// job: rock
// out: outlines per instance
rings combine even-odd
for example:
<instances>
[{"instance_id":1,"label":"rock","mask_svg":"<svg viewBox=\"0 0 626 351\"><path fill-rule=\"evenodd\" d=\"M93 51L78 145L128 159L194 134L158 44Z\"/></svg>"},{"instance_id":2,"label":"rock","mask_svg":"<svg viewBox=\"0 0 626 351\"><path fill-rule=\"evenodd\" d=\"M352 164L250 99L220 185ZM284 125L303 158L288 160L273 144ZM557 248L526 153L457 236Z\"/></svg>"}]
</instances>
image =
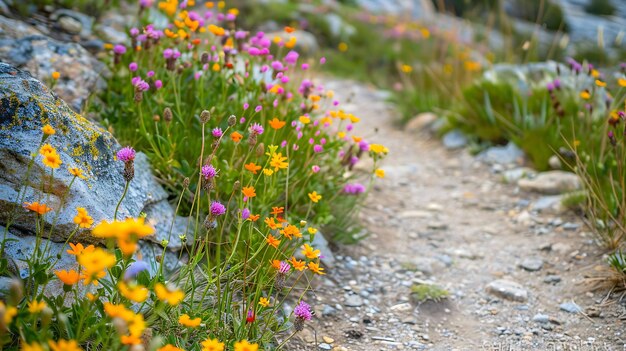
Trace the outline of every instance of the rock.
<instances>
[{"instance_id":1,"label":"rock","mask_svg":"<svg viewBox=\"0 0 626 351\"><path fill-rule=\"evenodd\" d=\"M90 36L94 21L94 18L85 14L75 11L67 9L59 9L50 14L50 20L57 21L61 29L71 34L79 34L81 37L86 38Z\"/></svg>"},{"instance_id":2,"label":"rock","mask_svg":"<svg viewBox=\"0 0 626 351\"><path fill-rule=\"evenodd\" d=\"M533 322L534 322L542 324L549 323L550 319L551 318L547 315L543 314L537 314L532 318Z\"/></svg>"},{"instance_id":3,"label":"rock","mask_svg":"<svg viewBox=\"0 0 626 351\"><path fill-rule=\"evenodd\" d=\"M82 30L82 26L81 22L71 17L66 16L62 16L58 21L60 28L68 33L73 34L79 34Z\"/></svg>"},{"instance_id":4,"label":"rock","mask_svg":"<svg viewBox=\"0 0 626 351\"><path fill-rule=\"evenodd\" d=\"M584 310L582 308L575 303L571 301L569 302L565 302L559 305L559 308L564 311L570 313L580 313Z\"/></svg>"},{"instance_id":5,"label":"rock","mask_svg":"<svg viewBox=\"0 0 626 351\"><path fill-rule=\"evenodd\" d=\"M439 118L434 113L427 112L421 113L417 115L412 119L405 125L405 129L409 132L413 132L422 131L426 129L430 129L430 126Z\"/></svg>"},{"instance_id":6,"label":"rock","mask_svg":"<svg viewBox=\"0 0 626 351\"><path fill-rule=\"evenodd\" d=\"M363 305L363 300L359 295L355 295L351 294L346 296L345 297L344 305L348 307L359 307Z\"/></svg>"},{"instance_id":7,"label":"rock","mask_svg":"<svg viewBox=\"0 0 626 351\"><path fill-rule=\"evenodd\" d=\"M506 170L502 173L502 178L505 183L515 183L523 178L535 176L536 172L534 170L526 167L520 167L522 168L517 168Z\"/></svg>"},{"instance_id":8,"label":"rock","mask_svg":"<svg viewBox=\"0 0 626 351\"><path fill-rule=\"evenodd\" d=\"M561 281L561 277L557 275L549 275L545 277L544 276L543 282L549 284L555 284Z\"/></svg>"},{"instance_id":9,"label":"rock","mask_svg":"<svg viewBox=\"0 0 626 351\"><path fill-rule=\"evenodd\" d=\"M132 15L124 15L120 10L114 10L112 11L108 11L99 17L97 26L96 27L96 33L107 42L117 44L127 44L130 40L126 28L133 20Z\"/></svg>"},{"instance_id":10,"label":"rock","mask_svg":"<svg viewBox=\"0 0 626 351\"><path fill-rule=\"evenodd\" d=\"M323 336L322 338L325 343L330 344L334 343L334 339L331 338L327 336Z\"/></svg>"},{"instance_id":11,"label":"rock","mask_svg":"<svg viewBox=\"0 0 626 351\"><path fill-rule=\"evenodd\" d=\"M569 231L575 231L579 229L580 228L580 224L577 223L567 222L562 225L562 227L563 229Z\"/></svg>"},{"instance_id":12,"label":"rock","mask_svg":"<svg viewBox=\"0 0 626 351\"><path fill-rule=\"evenodd\" d=\"M533 179L520 179L518 184L522 190L535 192L550 195L555 195L578 190L582 187L578 178L575 174L568 172L554 170L556 171L551 171L540 173Z\"/></svg>"},{"instance_id":13,"label":"rock","mask_svg":"<svg viewBox=\"0 0 626 351\"><path fill-rule=\"evenodd\" d=\"M91 94L107 86L102 77L108 74L106 66L95 58L80 45L73 43L65 43L49 38L33 27L18 21L0 16L0 60L22 69L29 71L34 77L41 81L50 81L53 72L58 71L61 77L56 83L53 90L76 111L80 111Z\"/></svg>"},{"instance_id":14,"label":"rock","mask_svg":"<svg viewBox=\"0 0 626 351\"><path fill-rule=\"evenodd\" d=\"M467 137L461 131L457 130L452 130L444 135L442 141L444 145L447 149L456 149L461 148L466 146L468 142Z\"/></svg>"},{"instance_id":15,"label":"rock","mask_svg":"<svg viewBox=\"0 0 626 351\"><path fill-rule=\"evenodd\" d=\"M519 284L515 282L504 279L499 279L488 284L486 290L490 293L501 298L513 301L522 302L527 301L528 297L528 292Z\"/></svg>"},{"instance_id":16,"label":"rock","mask_svg":"<svg viewBox=\"0 0 626 351\"><path fill-rule=\"evenodd\" d=\"M327 343L320 343L318 347L320 348L318 349L327 350L331 350L332 348L332 346Z\"/></svg>"},{"instance_id":17,"label":"rock","mask_svg":"<svg viewBox=\"0 0 626 351\"><path fill-rule=\"evenodd\" d=\"M541 258L535 257L530 257L525 259L521 262L520 267L528 271L539 271L543 266L543 261Z\"/></svg>"},{"instance_id":18,"label":"rock","mask_svg":"<svg viewBox=\"0 0 626 351\"><path fill-rule=\"evenodd\" d=\"M26 239L35 232L36 215L15 202L18 193L23 187L24 202L41 201L41 183L51 184L46 190L44 202L55 210L43 216L43 225L48 231L53 222L55 226L49 239L55 242L65 242L76 226L73 221L77 207L85 207L96 223L105 220L111 220L125 184L122 174L124 166L121 161L116 161L115 154L121 147L109 132L72 111L67 105L28 73L4 63L0 63L0 103L4 110L0 117L0 171L3 175L0 179L0 223L5 223L13 217L13 228L19 228ZM175 215L172 207L167 201L167 194L152 174L145 154L138 153L135 159L135 176L119 209L118 218L135 217L143 212L147 214L146 221L154 225L157 233L146 240L157 243L164 239L170 240L169 250L180 250L183 246L178 235L186 235L187 220ZM50 172L42 163L38 152L44 121L57 131L45 141L56 148L63 163L54 173L54 183L48 180ZM100 244L101 240L93 237L87 229L80 229L73 235L72 242ZM87 179L75 179L67 170L68 166L82 169ZM24 188L23 178L30 168L28 182ZM32 155L36 155L36 161L29 166ZM171 237L169 229L173 222L173 229ZM194 238L189 238L188 243L192 243ZM61 207L62 197L65 205Z\"/></svg>"},{"instance_id":19,"label":"rock","mask_svg":"<svg viewBox=\"0 0 626 351\"><path fill-rule=\"evenodd\" d=\"M559 170L562 169L562 165L561 160L557 155L554 155L550 157L548 163L551 169L555 170Z\"/></svg>"},{"instance_id":20,"label":"rock","mask_svg":"<svg viewBox=\"0 0 626 351\"><path fill-rule=\"evenodd\" d=\"M329 305L325 305L323 306L322 315L325 316L331 316L336 314L337 312L337 310L333 307Z\"/></svg>"},{"instance_id":21,"label":"rock","mask_svg":"<svg viewBox=\"0 0 626 351\"><path fill-rule=\"evenodd\" d=\"M504 165L511 164L522 164L525 156L524 152L512 142L510 142L505 146L494 146L489 148L478 154L477 159L483 162L490 164L500 164Z\"/></svg>"},{"instance_id":22,"label":"rock","mask_svg":"<svg viewBox=\"0 0 626 351\"><path fill-rule=\"evenodd\" d=\"M553 196L545 196L540 198L536 201L530 207L531 211L536 211L545 214L550 214L555 215L563 213L567 209L562 205L563 195L555 195Z\"/></svg>"}]
</instances>

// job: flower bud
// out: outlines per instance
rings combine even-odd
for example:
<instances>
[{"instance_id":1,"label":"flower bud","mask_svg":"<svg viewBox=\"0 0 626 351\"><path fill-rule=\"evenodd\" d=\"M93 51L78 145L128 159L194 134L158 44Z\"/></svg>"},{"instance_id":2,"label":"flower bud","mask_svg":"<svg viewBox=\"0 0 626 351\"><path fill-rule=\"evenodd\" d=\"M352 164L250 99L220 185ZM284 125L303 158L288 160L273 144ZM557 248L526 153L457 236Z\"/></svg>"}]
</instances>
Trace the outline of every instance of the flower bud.
<instances>
[{"instance_id":1,"label":"flower bud","mask_svg":"<svg viewBox=\"0 0 626 351\"><path fill-rule=\"evenodd\" d=\"M233 187L233 191L238 191L240 188L241 184L239 180L238 180L234 182Z\"/></svg>"},{"instance_id":2,"label":"flower bud","mask_svg":"<svg viewBox=\"0 0 626 351\"><path fill-rule=\"evenodd\" d=\"M190 181L189 177L185 177L183 181L183 186L185 189L189 187L190 183Z\"/></svg>"},{"instance_id":3,"label":"flower bud","mask_svg":"<svg viewBox=\"0 0 626 351\"><path fill-rule=\"evenodd\" d=\"M237 120L236 116L232 115L230 117L229 115L228 122L228 126L231 127L235 125Z\"/></svg>"},{"instance_id":4,"label":"flower bud","mask_svg":"<svg viewBox=\"0 0 626 351\"><path fill-rule=\"evenodd\" d=\"M200 115L200 121L204 124L206 124L210 119L211 115L209 111L207 110L203 110Z\"/></svg>"},{"instance_id":5,"label":"flower bud","mask_svg":"<svg viewBox=\"0 0 626 351\"><path fill-rule=\"evenodd\" d=\"M153 117L153 121L158 122L159 122L161 118L160 117L158 114L154 114Z\"/></svg>"},{"instance_id":6,"label":"flower bud","mask_svg":"<svg viewBox=\"0 0 626 351\"><path fill-rule=\"evenodd\" d=\"M209 63L210 59L208 52L203 52L201 55L201 63L203 64L207 64Z\"/></svg>"},{"instance_id":7,"label":"flower bud","mask_svg":"<svg viewBox=\"0 0 626 351\"><path fill-rule=\"evenodd\" d=\"M163 117L164 121L168 123L172 121L173 117L171 109L168 107L166 107L163 112Z\"/></svg>"}]
</instances>

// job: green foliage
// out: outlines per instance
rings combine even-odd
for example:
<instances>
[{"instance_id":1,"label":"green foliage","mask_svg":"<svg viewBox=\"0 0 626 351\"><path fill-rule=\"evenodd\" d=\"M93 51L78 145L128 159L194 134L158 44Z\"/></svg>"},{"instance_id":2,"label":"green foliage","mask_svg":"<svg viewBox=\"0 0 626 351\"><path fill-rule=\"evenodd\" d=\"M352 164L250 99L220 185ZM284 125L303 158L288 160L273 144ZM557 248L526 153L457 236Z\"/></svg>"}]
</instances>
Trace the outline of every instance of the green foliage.
<instances>
[{"instance_id":1,"label":"green foliage","mask_svg":"<svg viewBox=\"0 0 626 351\"><path fill-rule=\"evenodd\" d=\"M603 16L611 16L615 14L616 9L611 0L591 0L585 8L585 11L591 14Z\"/></svg>"},{"instance_id":2,"label":"green foliage","mask_svg":"<svg viewBox=\"0 0 626 351\"><path fill-rule=\"evenodd\" d=\"M411 296L416 302L421 303L425 302L430 301L438 302L450 296L448 291L436 285L432 284L414 284L411 288Z\"/></svg>"},{"instance_id":3,"label":"green foliage","mask_svg":"<svg viewBox=\"0 0 626 351\"><path fill-rule=\"evenodd\" d=\"M545 26L548 30L568 32L569 28L563 11L559 4L555 3L551 0L515 0L515 12L523 19L530 22L538 23Z\"/></svg>"}]
</instances>

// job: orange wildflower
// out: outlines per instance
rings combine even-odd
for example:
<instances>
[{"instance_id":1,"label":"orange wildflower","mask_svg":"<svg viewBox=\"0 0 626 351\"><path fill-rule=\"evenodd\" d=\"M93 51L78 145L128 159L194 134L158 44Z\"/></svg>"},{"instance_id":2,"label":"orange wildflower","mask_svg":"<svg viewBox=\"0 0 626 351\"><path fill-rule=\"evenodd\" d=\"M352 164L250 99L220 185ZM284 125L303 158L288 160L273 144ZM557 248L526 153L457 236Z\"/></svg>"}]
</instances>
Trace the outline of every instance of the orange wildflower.
<instances>
[{"instance_id":1,"label":"orange wildflower","mask_svg":"<svg viewBox=\"0 0 626 351\"><path fill-rule=\"evenodd\" d=\"M245 169L251 172L256 175L258 171L262 168L261 166L257 166L255 163L251 162L252 163L246 164L244 165Z\"/></svg>"},{"instance_id":2,"label":"orange wildflower","mask_svg":"<svg viewBox=\"0 0 626 351\"><path fill-rule=\"evenodd\" d=\"M306 264L304 261L298 260L294 257L292 256L291 260L290 258L290 263L292 264L293 268L299 271L304 271L302 270L306 269Z\"/></svg>"},{"instance_id":3,"label":"orange wildflower","mask_svg":"<svg viewBox=\"0 0 626 351\"><path fill-rule=\"evenodd\" d=\"M29 210L37 213L41 215L51 211L53 209L48 206L42 203L37 202L33 202L31 203L25 202L24 204L25 208Z\"/></svg>"},{"instance_id":4,"label":"orange wildflower","mask_svg":"<svg viewBox=\"0 0 626 351\"><path fill-rule=\"evenodd\" d=\"M310 270L319 275L325 275L324 269L319 266L319 263L309 262L308 267Z\"/></svg>"},{"instance_id":5,"label":"orange wildflower","mask_svg":"<svg viewBox=\"0 0 626 351\"><path fill-rule=\"evenodd\" d=\"M279 225L276 223L274 218L268 217L265 220L265 222L270 229L275 230L279 228Z\"/></svg>"},{"instance_id":6,"label":"orange wildflower","mask_svg":"<svg viewBox=\"0 0 626 351\"><path fill-rule=\"evenodd\" d=\"M281 261L279 260L273 260L271 261L270 261L272 268L279 269L281 264Z\"/></svg>"},{"instance_id":7,"label":"orange wildflower","mask_svg":"<svg viewBox=\"0 0 626 351\"><path fill-rule=\"evenodd\" d=\"M65 270L61 270L57 271L54 272L58 279L66 285L70 286L76 284L80 279L80 274L74 270L73 269L69 271Z\"/></svg>"},{"instance_id":8,"label":"orange wildflower","mask_svg":"<svg viewBox=\"0 0 626 351\"><path fill-rule=\"evenodd\" d=\"M235 142L238 143L243 137L243 135L237 132L233 132L231 135L231 139Z\"/></svg>"},{"instance_id":9,"label":"orange wildflower","mask_svg":"<svg viewBox=\"0 0 626 351\"><path fill-rule=\"evenodd\" d=\"M283 213L284 211L284 207L272 207L272 211L270 213L273 215L278 215Z\"/></svg>"},{"instance_id":10,"label":"orange wildflower","mask_svg":"<svg viewBox=\"0 0 626 351\"><path fill-rule=\"evenodd\" d=\"M273 119L269 121L269 123L270 127L276 130L280 129L285 126L286 122L285 121L281 121L275 117Z\"/></svg>"},{"instance_id":11,"label":"orange wildflower","mask_svg":"<svg viewBox=\"0 0 626 351\"><path fill-rule=\"evenodd\" d=\"M255 190L253 186L248 186L250 187L243 187L242 192L244 195L245 196L249 198L252 198L256 196Z\"/></svg>"},{"instance_id":12,"label":"orange wildflower","mask_svg":"<svg viewBox=\"0 0 626 351\"><path fill-rule=\"evenodd\" d=\"M275 248L278 248L279 243L280 245L280 240L274 237L273 235L269 234L266 240L267 244Z\"/></svg>"},{"instance_id":13,"label":"orange wildflower","mask_svg":"<svg viewBox=\"0 0 626 351\"><path fill-rule=\"evenodd\" d=\"M67 250L67 253L71 255L78 256L82 254L83 253L91 252L96 248L92 245L88 245L90 246L85 247L80 243L75 244L71 243L69 243L71 250Z\"/></svg>"}]
</instances>

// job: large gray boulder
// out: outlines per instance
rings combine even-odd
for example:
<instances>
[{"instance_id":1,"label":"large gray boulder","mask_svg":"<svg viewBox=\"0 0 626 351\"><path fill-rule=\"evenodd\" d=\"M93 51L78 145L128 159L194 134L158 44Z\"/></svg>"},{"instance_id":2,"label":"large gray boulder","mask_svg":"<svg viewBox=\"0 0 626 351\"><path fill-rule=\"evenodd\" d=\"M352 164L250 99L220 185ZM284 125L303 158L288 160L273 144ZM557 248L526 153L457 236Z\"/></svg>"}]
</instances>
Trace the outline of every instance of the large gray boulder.
<instances>
[{"instance_id":1,"label":"large gray boulder","mask_svg":"<svg viewBox=\"0 0 626 351\"><path fill-rule=\"evenodd\" d=\"M112 219L117 203L122 195L125 183L122 173L124 167L121 161L116 160L115 154L122 147L109 132L72 111L60 98L28 73L5 63L0 63L0 161L0 225L5 225L11 220L11 228L19 232L17 245L27 247L32 240L24 236L34 234L36 217L34 213L23 208L23 202L42 201L54 209L43 217L47 240L63 244L77 225L73 222L77 207L85 207L96 223ZM146 220L156 228L156 234L147 238L141 249L162 251L159 243L163 240L169 240L168 249L173 252L181 250L183 244L178 236L185 235L193 241L187 233L187 220L177 216L167 200L167 194L154 177L144 154L138 153L135 162L135 176L119 209L118 218L137 217L143 212L147 215ZM41 127L47 123L57 131L45 141L56 148L62 161L62 166L54 171L54 181L50 181L50 169L44 166L38 151L42 138ZM99 240L93 237L88 229L81 229L76 232L71 241L75 242L99 244ZM68 171L68 167L77 167L83 170L88 179L74 178ZM167 262L169 267L175 266L175 262ZM23 196L18 199L20 188ZM177 255L165 255L174 259ZM28 181L24 178L28 172ZM49 230L54 223L54 230Z\"/></svg>"},{"instance_id":2,"label":"large gray boulder","mask_svg":"<svg viewBox=\"0 0 626 351\"><path fill-rule=\"evenodd\" d=\"M60 72L60 78L52 89L76 111L81 111L90 95L99 89L103 89L107 86L101 75L106 75L108 71L105 65L96 59L79 44L54 40L38 29L23 22L0 16L0 60L11 64L17 67L28 71L40 81L52 82L52 72Z\"/></svg>"}]
</instances>

